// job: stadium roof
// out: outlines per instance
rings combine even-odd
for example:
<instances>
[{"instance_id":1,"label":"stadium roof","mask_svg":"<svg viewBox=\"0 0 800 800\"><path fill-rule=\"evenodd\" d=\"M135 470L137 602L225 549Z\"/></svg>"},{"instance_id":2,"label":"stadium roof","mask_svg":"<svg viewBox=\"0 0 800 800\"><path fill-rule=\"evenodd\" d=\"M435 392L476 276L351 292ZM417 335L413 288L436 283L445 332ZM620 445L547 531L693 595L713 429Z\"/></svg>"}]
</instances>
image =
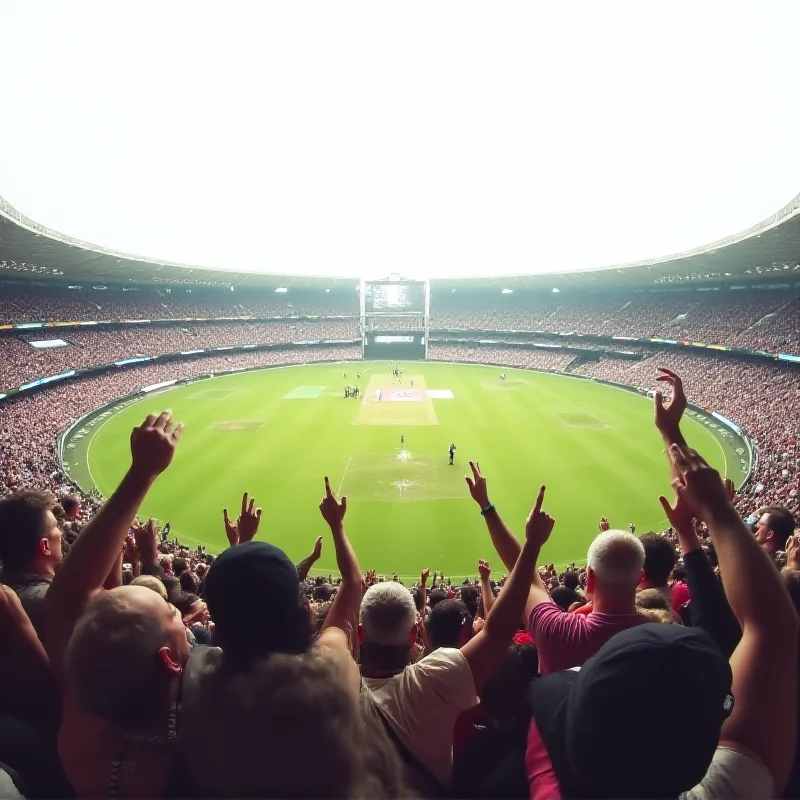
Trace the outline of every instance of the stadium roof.
<instances>
[{"instance_id":1,"label":"stadium roof","mask_svg":"<svg viewBox=\"0 0 800 800\"><path fill-rule=\"evenodd\" d=\"M473 288L504 286L513 289L532 289L605 288L631 286L684 286L707 282L749 282L800 281L800 199L800 194L774 214L746 230L693 250L648 260L592 269L577 269L527 276L488 276L480 278L433 279L434 287ZM48 228L24 216L0 196L0 280L56 280L72 282L159 284L193 286L209 285L254 288L348 286L357 276L330 278L314 276L293 276L210 269L124 253L76 239Z\"/></svg>"}]
</instances>

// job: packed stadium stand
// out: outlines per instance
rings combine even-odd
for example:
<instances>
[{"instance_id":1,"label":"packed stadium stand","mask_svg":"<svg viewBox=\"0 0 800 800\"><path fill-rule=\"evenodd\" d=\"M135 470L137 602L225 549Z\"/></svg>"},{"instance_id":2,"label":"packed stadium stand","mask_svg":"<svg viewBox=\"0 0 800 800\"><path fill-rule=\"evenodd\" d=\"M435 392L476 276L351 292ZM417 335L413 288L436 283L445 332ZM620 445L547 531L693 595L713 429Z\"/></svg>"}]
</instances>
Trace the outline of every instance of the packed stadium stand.
<instances>
[{"instance_id":1,"label":"packed stadium stand","mask_svg":"<svg viewBox=\"0 0 800 800\"><path fill-rule=\"evenodd\" d=\"M723 344L756 350L800 352L800 297L796 290L786 291L757 290L735 291L721 289L716 291L662 291L650 293L599 293L589 296L540 295L524 299L514 295L496 304L487 304L485 296L465 301L446 298L441 307L434 303L431 314L431 328L436 329L459 328L474 330L511 330L561 333L571 332L603 336L658 337L711 344Z\"/></svg>"}]
</instances>

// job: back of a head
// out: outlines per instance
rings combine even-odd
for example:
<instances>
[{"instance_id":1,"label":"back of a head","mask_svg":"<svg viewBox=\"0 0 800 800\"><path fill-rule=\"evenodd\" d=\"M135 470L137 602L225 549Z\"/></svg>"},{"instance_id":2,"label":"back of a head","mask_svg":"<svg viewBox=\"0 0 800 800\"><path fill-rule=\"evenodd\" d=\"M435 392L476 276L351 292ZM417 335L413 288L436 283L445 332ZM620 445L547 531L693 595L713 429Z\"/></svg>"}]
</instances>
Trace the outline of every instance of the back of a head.
<instances>
[{"instance_id":1,"label":"back of a head","mask_svg":"<svg viewBox=\"0 0 800 800\"><path fill-rule=\"evenodd\" d=\"M171 602L182 592L180 581L177 577L166 575L161 580L167 592L168 598Z\"/></svg>"},{"instance_id":2,"label":"back of a head","mask_svg":"<svg viewBox=\"0 0 800 800\"><path fill-rule=\"evenodd\" d=\"M462 585L460 592L460 598L468 610L470 616L475 617L478 613L478 603L480 595L476 587L469 585Z\"/></svg>"},{"instance_id":3,"label":"back of a head","mask_svg":"<svg viewBox=\"0 0 800 800\"><path fill-rule=\"evenodd\" d=\"M598 796L629 797L676 797L701 782L717 747L721 726L731 707L730 690L732 679L730 666L711 638L701 630L674 625L647 624L615 634L579 671L567 701L566 743L571 764L586 784L603 790ZM642 721L647 725L647 735L642 736Z\"/></svg>"},{"instance_id":4,"label":"back of a head","mask_svg":"<svg viewBox=\"0 0 800 800\"><path fill-rule=\"evenodd\" d=\"M428 605L432 609L439 603L447 599L447 593L445 590L437 588L430 591L427 594Z\"/></svg>"},{"instance_id":5,"label":"back of a head","mask_svg":"<svg viewBox=\"0 0 800 800\"><path fill-rule=\"evenodd\" d=\"M54 495L47 491L21 491L0 499L0 565L5 571L17 573L26 571L38 554L40 540L48 533L48 512L52 512L56 518L61 518L62 510Z\"/></svg>"},{"instance_id":6,"label":"back of a head","mask_svg":"<svg viewBox=\"0 0 800 800\"><path fill-rule=\"evenodd\" d=\"M205 578L204 596L227 661L237 668L246 668L255 659L274 653L303 653L309 648L311 635L307 612L301 605L299 577L295 566L279 548L264 542L252 541L226 549L216 559Z\"/></svg>"},{"instance_id":7,"label":"back of a head","mask_svg":"<svg viewBox=\"0 0 800 800\"><path fill-rule=\"evenodd\" d=\"M458 648L461 644L460 640L465 626L471 619L467 606L460 600L449 599L438 603L431 611L426 624L428 640L432 649L444 647L453 648Z\"/></svg>"},{"instance_id":8,"label":"back of a head","mask_svg":"<svg viewBox=\"0 0 800 800\"><path fill-rule=\"evenodd\" d=\"M677 555L673 546L664 536L656 533L648 533L638 537L644 548L645 557L643 569L647 580L653 587L665 587L668 581L677 561Z\"/></svg>"},{"instance_id":9,"label":"back of a head","mask_svg":"<svg viewBox=\"0 0 800 800\"><path fill-rule=\"evenodd\" d=\"M181 572L179 576L179 580L181 588L184 592L196 592L198 584L193 574L190 570L186 569Z\"/></svg>"},{"instance_id":10,"label":"back of a head","mask_svg":"<svg viewBox=\"0 0 800 800\"><path fill-rule=\"evenodd\" d=\"M661 610L671 612L671 605L665 596L657 589L648 589L637 592L636 597L636 604L637 608L648 610Z\"/></svg>"},{"instance_id":11,"label":"back of a head","mask_svg":"<svg viewBox=\"0 0 800 800\"><path fill-rule=\"evenodd\" d=\"M589 547L587 558L587 565L593 572L598 585L610 591L620 593L635 590L641 577L645 556L644 548L640 540L630 532L618 530L610 530L597 536Z\"/></svg>"},{"instance_id":12,"label":"back of a head","mask_svg":"<svg viewBox=\"0 0 800 800\"><path fill-rule=\"evenodd\" d=\"M569 589L576 590L579 585L579 573L574 570L568 570L564 575L562 583L563 583L563 586Z\"/></svg>"},{"instance_id":13,"label":"back of a head","mask_svg":"<svg viewBox=\"0 0 800 800\"><path fill-rule=\"evenodd\" d=\"M168 600L167 590L163 582L154 576L148 575L144 575L136 577L132 580L130 585L139 586L143 586L158 594L166 601Z\"/></svg>"},{"instance_id":14,"label":"back of a head","mask_svg":"<svg viewBox=\"0 0 800 800\"><path fill-rule=\"evenodd\" d=\"M135 727L148 718L164 697L165 675L158 662L158 650L168 642L166 632L152 611L152 604L147 602L147 595L157 600L156 593L140 585L101 593L91 600L76 625L66 650L65 667L67 682L81 708L119 727ZM138 603L139 595L131 595L131 591L146 592L144 604Z\"/></svg>"},{"instance_id":15,"label":"back of a head","mask_svg":"<svg viewBox=\"0 0 800 800\"><path fill-rule=\"evenodd\" d=\"M564 611L567 611L573 603L581 601L581 599L575 590L564 586L559 586L551 591L551 598L555 604Z\"/></svg>"},{"instance_id":16,"label":"back of a head","mask_svg":"<svg viewBox=\"0 0 800 800\"><path fill-rule=\"evenodd\" d=\"M369 588L362 599L360 617L365 643L394 646L408 644L411 630L416 622L416 608L410 592L401 584L392 581L375 584Z\"/></svg>"},{"instance_id":17,"label":"back of a head","mask_svg":"<svg viewBox=\"0 0 800 800\"><path fill-rule=\"evenodd\" d=\"M340 670L318 656L310 653L303 655L276 654L253 662L249 669L232 676L207 698L205 709L213 723L188 731L184 743L187 759L200 759L202 764L200 792L213 796L281 798L345 798L375 796L380 787L371 785L365 759L368 744L356 689L347 685Z\"/></svg>"}]
</instances>

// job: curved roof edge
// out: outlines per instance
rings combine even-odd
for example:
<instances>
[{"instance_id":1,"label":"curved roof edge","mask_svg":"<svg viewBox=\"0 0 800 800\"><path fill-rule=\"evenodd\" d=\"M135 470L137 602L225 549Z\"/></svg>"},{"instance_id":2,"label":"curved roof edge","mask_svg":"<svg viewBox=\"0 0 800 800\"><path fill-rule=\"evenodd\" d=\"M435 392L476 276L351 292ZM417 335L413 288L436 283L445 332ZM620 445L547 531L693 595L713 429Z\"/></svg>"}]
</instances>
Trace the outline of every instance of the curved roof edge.
<instances>
[{"instance_id":1,"label":"curved roof edge","mask_svg":"<svg viewBox=\"0 0 800 800\"><path fill-rule=\"evenodd\" d=\"M712 256L728 247L756 238L800 215L800 193L780 209L765 219L742 231L686 251L638 261L593 267L560 268L549 272L527 273L499 273L447 278L432 278L433 281L448 283L452 282L508 279L517 280L545 278L558 275L562 276L593 275L624 270L640 271L663 265L685 263L701 257ZM15 225L37 236L43 236L55 243L59 243L71 248L78 248L92 255L130 262L131 266L151 266L157 269L170 268L190 271L220 278L225 275L240 281L249 278L317 279L330 281L358 279L357 275L324 276L311 274L293 275L277 272L252 272L236 267L225 268L205 267L124 252L98 245L67 235L41 224L23 214L0 195L0 216ZM800 259L800 247L795 255Z\"/></svg>"}]
</instances>

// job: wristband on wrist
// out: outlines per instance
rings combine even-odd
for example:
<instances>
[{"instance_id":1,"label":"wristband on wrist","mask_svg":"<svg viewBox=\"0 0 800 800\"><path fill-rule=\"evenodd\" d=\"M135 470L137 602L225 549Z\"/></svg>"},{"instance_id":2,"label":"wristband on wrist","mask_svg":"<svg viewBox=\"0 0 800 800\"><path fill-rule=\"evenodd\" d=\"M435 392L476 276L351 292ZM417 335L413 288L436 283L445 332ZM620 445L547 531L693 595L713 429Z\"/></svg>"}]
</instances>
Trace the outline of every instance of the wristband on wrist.
<instances>
[{"instance_id":1,"label":"wristband on wrist","mask_svg":"<svg viewBox=\"0 0 800 800\"><path fill-rule=\"evenodd\" d=\"M481 509L481 515L485 516L487 514L491 511L495 509L495 507L493 503L489 502L487 505L482 508Z\"/></svg>"}]
</instances>

